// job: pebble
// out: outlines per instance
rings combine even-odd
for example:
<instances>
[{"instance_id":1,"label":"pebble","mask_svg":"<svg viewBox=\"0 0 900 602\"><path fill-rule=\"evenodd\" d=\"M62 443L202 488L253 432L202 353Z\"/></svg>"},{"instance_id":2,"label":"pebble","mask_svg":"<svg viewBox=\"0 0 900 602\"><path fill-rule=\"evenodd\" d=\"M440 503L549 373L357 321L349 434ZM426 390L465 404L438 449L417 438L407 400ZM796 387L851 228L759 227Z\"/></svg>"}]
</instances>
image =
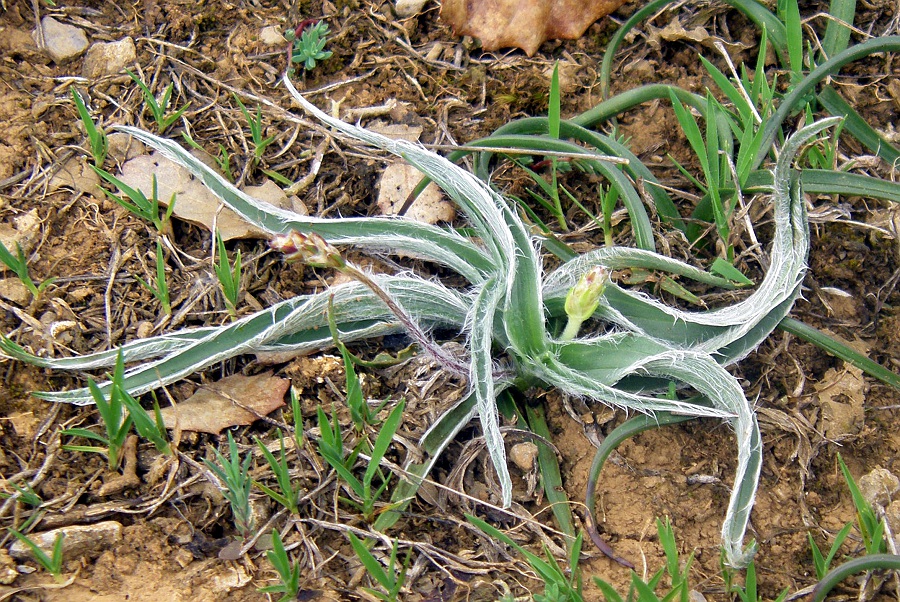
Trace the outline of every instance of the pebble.
<instances>
[{"instance_id":1,"label":"pebble","mask_svg":"<svg viewBox=\"0 0 900 602\"><path fill-rule=\"evenodd\" d=\"M267 46L277 46L286 44L287 42L278 26L268 26L261 29L259 36L260 42Z\"/></svg>"},{"instance_id":2,"label":"pebble","mask_svg":"<svg viewBox=\"0 0 900 602\"><path fill-rule=\"evenodd\" d=\"M40 29L42 30L44 39L44 46L41 48L40 33L36 28L32 33L32 37L37 45L57 64L63 64L75 59L85 52L89 44L88 39L84 31L77 27L62 23L49 16L45 16L41 21Z\"/></svg>"},{"instance_id":3,"label":"pebble","mask_svg":"<svg viewBox=\"0 0 900 602\"><path fill-rule=\"evenodd\" d=\"M531 442L523 442L512 446L509 456L511 461L524 472L530 472L534 468L539 452L537 445Z\"/></svg>"},{"instance_id":4,"label":"pebble","mask_svg":"<svg viewBox=\"0 0 900 602\"><path fill-rule=\"evenodd\" d=\"M31 300L31 293L21 281L17 278L5 278L0 280L0 297L6 300L23 307L29 304Z\"/></svg>"},{"instance_id":5,"label":"pebble","mask_svg":"<svg viewBox=\"0 0 900 602\"><path fill-rule=\"evenodd\" d=\"M16 578L18 574L15 563L6 550L0 549L0 584L7 585L11 584Z\"/></svg>"},{"instance_id":6,"label":"pebble","mask_svg":"<svg viewBox=\"0 0 900 602\"><path fill-rule=\"evenodd\" d=\"M416 15L421 12L427 0L396 0L395 11L398 18L405 19Z\"/></svg>"},{"instance_id":7,"label":"pebble","mask_svg":"<svg viewBox=\"0 0 900 602\"><path fill-rule=\"evenodd\" d=\"M900 490L900 479L888 470L883 468L876 468L869 473L859 478L857 484L864 499L874 506L884 508L890 504L893 496Z\"/></svg>"},{"instance_id":8,"label":"pebble","mask_svg":"<svg viewBox=\"0 0 900 602\"><path fill-rule=\"evenodd\" d=\"M61 533L65 535L63 542L63 558L65 562L83 557L95 558L118 542L122 540L122 525L115 521L105 521L90 525L76 525L63 527L44 532L27 534L29 538L49 556L52 552L57 535ZM9 554L14 558L20 560L30 559L32 555L30 548L17 539L9 549Z\"/></svg>"},{"instance_id":9,"label":"pebble","mask_svg":"<svg viewBox=\"0 0 900 602\"><path fill-rule=\"evenodd\" d=\"M86 54L82 69L82 76L88 79L98 79L103 77L122 73L126 67L136 61L136 50L134 42L130 36L118 41L105 43L101 42L92 44Z\"/></svg>"}]
</instances>

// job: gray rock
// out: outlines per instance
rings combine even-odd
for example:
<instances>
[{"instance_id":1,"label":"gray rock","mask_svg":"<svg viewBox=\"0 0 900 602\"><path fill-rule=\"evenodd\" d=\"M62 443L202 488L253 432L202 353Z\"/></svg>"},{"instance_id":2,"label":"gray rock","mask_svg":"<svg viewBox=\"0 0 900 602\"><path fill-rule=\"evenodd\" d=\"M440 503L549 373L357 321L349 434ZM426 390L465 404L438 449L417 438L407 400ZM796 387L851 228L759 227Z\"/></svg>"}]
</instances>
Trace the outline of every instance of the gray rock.
<instances>
[{"instance_id":1,"label":"gray rock","mask_svg":"<svg viewBox=\"0 0 900 602\"><path fill-rule=\"evenodd\" d=\"M64 534L63 547L63 554L64 562L86 556L93 559L122 539L122 525L115 521L105 521L90 525L78 525L63 527L44 532L27 534L29 538L49 556L51 554L58 534ZM9 549L10 555L14 558L20 560L31 558L31 551L23 542L16 540Z\"/></svg>"},{"instance_id":2,"label":"gray rock","mask_svg":"<svg viewBox=\"0 0 900 602\"><path fill-rule=\"evenodd\" d=\"M84 31L77 27L59 22L52 17L46 16L41 20L40 31L36 30L32 32L32 36L39 48L44 52L57 64L63 64L72 60L84 53L89 44L88 39ZM41 31L43 35L43 46L41 40Z\"/></svg>"},{"instance_id":3,"label":"gray rock","mask_svg":"<svg viewBox=\"0 0 900 602\"><path fill-rule=\"evenodd\" d=\"M859 478L858 482L858 486L862 495L870 504L883 508L887 507L891 502L892 498L900 489L900 479L888 470L883 468L876 468L869 473Z\"/></svg>"},{"instance_id":4,"label":"gray rock","mask_svg":"<svg viewBox=\"0 0 900 602\"><path fill-rule=\"evenodd\" d=\"M134 42L130 36L118 41L105 43L100 42L92 44L86 54L82 69L82 76L89 79L97 79L107 76L122 73L127 66L135 62L136 58L136 50Z\"/></svg>"}]
</instances>

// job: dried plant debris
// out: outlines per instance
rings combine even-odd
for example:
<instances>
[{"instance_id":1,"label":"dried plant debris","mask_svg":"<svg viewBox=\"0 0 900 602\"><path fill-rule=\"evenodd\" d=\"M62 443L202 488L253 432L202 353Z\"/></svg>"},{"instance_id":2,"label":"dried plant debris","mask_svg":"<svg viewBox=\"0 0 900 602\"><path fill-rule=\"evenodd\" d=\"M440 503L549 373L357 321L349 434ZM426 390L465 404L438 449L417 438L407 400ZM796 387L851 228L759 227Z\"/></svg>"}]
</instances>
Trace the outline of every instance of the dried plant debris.
<instances>
[{"instance_id":1,"label":"dried plant debris","mask_svg":"<svg viewBox=\"0 0 900 602\"><path fill-rule=\"evenodd\" d=\"M254 376L234 375L205 386L184 402L174 406L160 410L167 428L177 428L183 431L201 432L219 434L223 429L238 425L248 425L260 418L285 405L284 398L290 383L287 379L272 376L270 372Z\"/></svg>"},{"instance_id":2,"label":"dried plant debris","mask_svg":"<svg viewBox=\"0 0 900 602\"><path fill-rule=\"evenodd\" d=\"M507 47L515 47L523 50L532 57L544 41L551 39L576 39L582 36L591 24L614 11L623 4L625 0L556 0L552 1L532 0L525 2L518 0L446 0L442 3L441 17L453 30L455 35L462 36L467 35L480 39L483 49L489 51Z\"/></svg>"}]
</instances>

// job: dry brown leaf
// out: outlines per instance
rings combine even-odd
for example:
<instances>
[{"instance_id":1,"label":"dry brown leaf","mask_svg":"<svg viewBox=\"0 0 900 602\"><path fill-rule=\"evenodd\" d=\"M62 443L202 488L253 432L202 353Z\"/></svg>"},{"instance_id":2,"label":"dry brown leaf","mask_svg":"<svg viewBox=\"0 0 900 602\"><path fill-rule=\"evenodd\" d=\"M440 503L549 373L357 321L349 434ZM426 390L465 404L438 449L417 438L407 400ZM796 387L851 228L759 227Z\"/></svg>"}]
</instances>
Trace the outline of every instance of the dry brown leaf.
<instances>
[{"instance_id":1,"label":"dry brown leaf","mask_svg":"<svg viewBox=\"0 0 900 602\"><path fill-rule=\"evenodd\" d=\"M443 0L440 16L453 30L456 36L468 35L480 39L484 49L489 51L505 47L518 47L531 57L544 41L550 39L578 39L592 23L614 11L623 4L623 0Z\"/></svg>"},{"instance_id":2,"label":"dry brown leaf","mask_svg":"<svg viewBox=\"0 0 900 602\"><path fill-rule=\"evenodd\" d=\"M290 380L272 376L271 372L253 376L234 375L205 386L188 399L174 407L168 407L161 410L166 429L176 429L176 415L179 430L218 434L224 429L232 426L247 425L285 405L284 397L290 385Z\"/></svg>"}]
</instances>

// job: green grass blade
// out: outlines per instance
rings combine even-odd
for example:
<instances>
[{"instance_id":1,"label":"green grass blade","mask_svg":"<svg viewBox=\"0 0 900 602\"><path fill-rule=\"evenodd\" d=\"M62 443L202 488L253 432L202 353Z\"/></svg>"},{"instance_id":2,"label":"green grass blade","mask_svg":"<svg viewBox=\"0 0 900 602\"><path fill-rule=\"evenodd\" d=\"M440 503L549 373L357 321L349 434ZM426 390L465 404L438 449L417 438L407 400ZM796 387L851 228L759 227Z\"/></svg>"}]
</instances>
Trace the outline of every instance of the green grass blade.
<instances>
[{"instance_id":1,"label":"green grass blade","mask_svg":"<svg viewBox=\"0 0 900 602\"><path fill-rule=\"evenodd\" d=\"M601 63L600 76L601 98L605 100L609 97L609 85L614 57L625 38L637 25L645 19L655 14L674 0L654 0L645 4L618 28L607 44Z\"/></svg>"},{"instance_id":2,"label":"green grass blade","mask_svg":"<svg viewBox=\"0 0 900 602\"><path fill-rule=\"evenodd\" d=\"M871 151L879 156L889 164L896 165L900 162L900 151L876 131L830 86L825 86L818 95L817 99L828 112L832 115L845 118L845 130L858 140Z\"/></svg>"},{"instance_id":3,"label":"green grass blade","mask_svg":"<svg viewBox=\"0 0 900 602\"><path fill-rule=\"evenodd\" d=\"M848 47L852 27L856 11L856 0L832 0L829 11L834 20L829 19L826 24L825 34L822 40L822 50L826 59L843 51Z\"/></svg>"},{"instance_id":4,"label":"green grass blade","mask_svg":"<svg viewBox=\"0 0 900 602\"><path fill-rule=\"evenodd\" d=\"M828 573L816 586L812 595L812 602L823 602L830 591L846 578L857 573L875 570L900 570L900 556L891 554L872 554L851 560L837 567Z\"/></svg>"},{"instance_id":5,"label":"green grass blade","mask_svg":"<svg viewBox=\"0 0 900 602\"><path fill-rule=\"evenodd\" d=\"M825 78L836 73L846 64L873 54L884 52L895 52L900 51L900 36L895 35L872 38L851 47L839 53L817 67L797 84L793 89L782 101L779 107L765 125L763 139L760 146L760 150L752 165L753 169L757 168L764 160L788 116L793 112L808 94Z\"/></svg>"},{"instance_id":6,"label":"green grass blade","mask_svg":"<svg viewBox=\"0 0 900 602\"><path fill-rule=\"evenodd\" d=\"M862 370L869 375L896 389L900 390L900 376L868 358L852 348L816 329L793 318L786 318L778 325L781 329L813 344L839 358Z\"/></svg>"},{"instance_id":7,"label":"green grass blade","mask_svg":"<svg viewBox=\"0 0 900 602\"><path fill-rule=\"evenodd\" d=\"M394 435L402 420L405 406L405 401L401 400L391 412L382 424L371 453L371 459L367 467L363 480L364 483L370 483L374 477L386 452L392 441Z\"/></svg>"},{"instance_id":8,"label":"green grass blade","mask_svg":"<svg viewBox=\"0 0 900 602\"><path fill-rule=\"evenodd\" d=\"M725 2L741 12L757 25L761 30L765 30L782 65L786 65L788 57L788 37L784 23L762 3L755 0L725 0Z\"/></svg>"}]
</instances>

